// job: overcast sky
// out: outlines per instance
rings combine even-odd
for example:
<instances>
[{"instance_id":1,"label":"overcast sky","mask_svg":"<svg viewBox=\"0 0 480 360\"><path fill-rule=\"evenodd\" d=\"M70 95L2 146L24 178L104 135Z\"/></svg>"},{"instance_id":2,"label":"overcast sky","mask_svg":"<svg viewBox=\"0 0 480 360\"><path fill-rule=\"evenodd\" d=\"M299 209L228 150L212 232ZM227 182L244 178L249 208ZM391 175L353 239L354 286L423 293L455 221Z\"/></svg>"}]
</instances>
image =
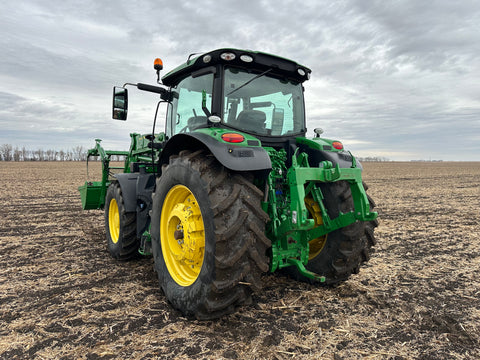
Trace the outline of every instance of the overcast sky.
<instances>
[{"instance_id":1,"label":"overcast sky","mask_svg":"<svg viewBox=\"0 0 480 360\"><path fill-rule=\"evenodd\" d=\"M308 130L311 137L316 126L324 129L324 137L338 139L357 156L381 156L394 160L431 159L480 161L480 4L479 0L445 1L352 1L286 0L258 1L181 1L119 1L84 0L80 1L44 1L1 0L0 9L0 143L35 149L68 149L76 146L93 147L95 138L101 138L105 148L117 150L129 149L129 132L150 132L157 98L152 94L131 89L128 122L111 120L112 86L130 82L156 83L153 59L160 56L164 63L164 74L187 59L189 54L225 47L243 48L272 53L294 60L312 69L312 79L305 83Z\"/></svg>"}]
</instances>

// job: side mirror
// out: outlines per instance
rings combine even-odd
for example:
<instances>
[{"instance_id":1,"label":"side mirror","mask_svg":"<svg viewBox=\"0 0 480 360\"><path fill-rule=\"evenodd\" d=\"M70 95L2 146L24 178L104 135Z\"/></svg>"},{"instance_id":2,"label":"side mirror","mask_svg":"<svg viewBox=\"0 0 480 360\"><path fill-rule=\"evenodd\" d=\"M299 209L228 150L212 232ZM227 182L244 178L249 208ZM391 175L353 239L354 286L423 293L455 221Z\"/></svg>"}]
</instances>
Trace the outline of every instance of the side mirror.
<instances>
[{"instance_id":1,"label":"side mirror","mask_svg":"<svg viewBox=\"0 0 480 360\"><path fill-rule=\"evenodd\" d=\"M113 95L112 114L112 118L117 120L121 120L125 121L127 119L128 103L128 92L126 88L120 87L113 87Z\"/></svg>"}]
</instances>

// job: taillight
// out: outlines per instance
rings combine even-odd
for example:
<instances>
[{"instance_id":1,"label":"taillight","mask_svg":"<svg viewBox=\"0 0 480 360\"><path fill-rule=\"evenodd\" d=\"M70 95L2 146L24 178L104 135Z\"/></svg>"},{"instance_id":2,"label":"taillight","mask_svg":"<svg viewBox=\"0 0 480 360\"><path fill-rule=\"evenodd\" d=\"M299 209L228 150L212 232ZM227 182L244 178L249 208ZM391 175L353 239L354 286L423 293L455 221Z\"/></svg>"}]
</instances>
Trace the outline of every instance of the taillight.
<instances>
[{"instance_id":1,"label":"taillight","mask_svg":"<svg viewBox=\"0 0 480 360\"><path fill-rule=\"evenodd\" d=\"M336 149L338 150L342 150L343 149L343 145L342 143L338 141L334 141L333 143L332 141L332 146Z\"/></svg>"},{"instance_id":2,"label":"taillight","mask_svg":"<svg viewBox=\"0 0 480 360\"><path fill-rule=\"evenodd\" d=\"M227 142L234 143L240 143L244 141L245 139L243 135L236 133L224 133L226 134L222 134L221 138L225 141Z\"/></svg>"}]
</instances>

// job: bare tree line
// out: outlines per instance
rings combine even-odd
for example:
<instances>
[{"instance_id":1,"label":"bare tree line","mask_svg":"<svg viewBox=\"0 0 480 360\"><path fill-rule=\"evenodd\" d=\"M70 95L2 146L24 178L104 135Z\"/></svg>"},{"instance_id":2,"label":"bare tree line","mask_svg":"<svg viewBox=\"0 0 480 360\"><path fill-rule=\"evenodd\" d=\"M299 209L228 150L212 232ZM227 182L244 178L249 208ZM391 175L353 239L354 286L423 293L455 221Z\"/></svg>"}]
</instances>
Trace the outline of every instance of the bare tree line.
<instances>
[{"instance_id":1,"label":"bare tree line","mask_svg":"<svg viewBox=\"0 0 480 360\"><path fill-rule=\"evenodd\" d=\"M87 158L87 150L82 146L77 146L67 150L57 150L51 149L45 150L40 148L35 150L28 149L24 146L20 148L19 146L14 147L10 144L0 145L0 161L77 161L85 161ZM112 156L111 160L116 161L121 160L119 156ZM94 161L99 159L92 158L93 162Z\"/></svg>"},{"instance_id":2,"label":"bare tree line","mask_svg":"<svg viewBox=\"0 0 480 360\"><path fill-rule=\"evenodd\" d=\"M14 147L10 144L0 145L0 161L85 161L87 155L86 150L81 146L77 146L71 149L65 150L57 150L51 149L45 150L40 148L35 150L29 149L25 147Z\"/></svg>"},{"instance_id":3,"label":"bare tree line","mask_svg":"<svg viewBox=\"0 0 480 360\"><path fill-rule=\"evenodd\" d=\"M391 160L385 157L371 156L367 157L357 157L358 160L362 162L387 162L391 161Z\"/></svg>"}]
</instances>

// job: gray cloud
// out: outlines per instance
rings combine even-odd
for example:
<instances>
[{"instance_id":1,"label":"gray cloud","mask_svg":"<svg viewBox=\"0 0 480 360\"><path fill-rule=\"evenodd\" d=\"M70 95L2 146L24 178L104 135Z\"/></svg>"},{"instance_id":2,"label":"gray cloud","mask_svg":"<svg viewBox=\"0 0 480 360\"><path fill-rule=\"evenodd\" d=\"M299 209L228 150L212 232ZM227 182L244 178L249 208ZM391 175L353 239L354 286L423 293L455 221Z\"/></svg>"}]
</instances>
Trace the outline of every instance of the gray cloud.
<instances>
[{"instance_id":1,"label":"gray cloud","mask_svg":"<svg viewBox=\"0 0 480 360\"><path fill-rule=\"evenodd\" d=\"M426 3L415 1L310 1L298 2L286 0L237 2L233 1L149 1L81 2L26 1L22 2L6 0L0 6L0 24L2 56L0 60L0 143L36 144L40 146L47 141L56 141L59 147L78 145L89 146L97 136L116 146L128 147L130 131L149 132L156 98L132 93L130 117L128 123L112 122L110 118L111 87L126 82L154 82L153 59L161 55L167 72L185 60L188 54L229 46L275 53L299 62L313 69L312 79L305 85L309 128L324 127L326 136L343 140L350 149L362 156L376 155L398 160L429 157L450 160L478 160L480 156L480 66L478 60L480 52L480 4L470 0L454 3L445 0ZM455 145L462 138L463 147Z\"/></svg>"}]
</instances>

